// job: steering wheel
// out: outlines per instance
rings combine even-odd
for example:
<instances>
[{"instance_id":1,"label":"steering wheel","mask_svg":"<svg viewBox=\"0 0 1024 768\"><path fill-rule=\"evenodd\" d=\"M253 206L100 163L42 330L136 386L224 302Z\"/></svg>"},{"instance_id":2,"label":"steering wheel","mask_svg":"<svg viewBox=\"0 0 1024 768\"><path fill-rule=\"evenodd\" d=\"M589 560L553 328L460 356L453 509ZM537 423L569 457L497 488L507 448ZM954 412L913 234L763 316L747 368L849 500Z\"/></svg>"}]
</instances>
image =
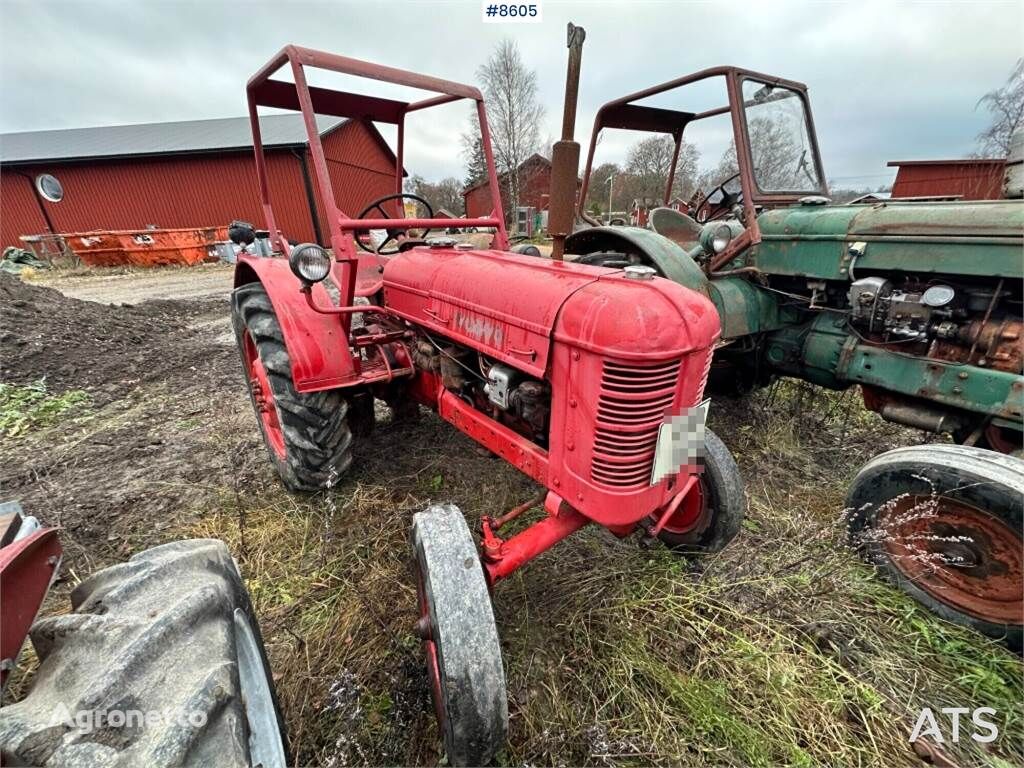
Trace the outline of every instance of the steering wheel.
<instances>
[{"instance_id":1,"label":"steering wheel","mask_svg":"<svg viewBox=\"0 0 1024 768\"><path fill-rule=\"evenodd\" d=\"M414 200L424 206L428 214L426 218L433 218L434 214L432 207L425 199L415 194L403 193L397 193L378 198L370 203L356 218L361 219L365 218L369 212L375 209L379 211L383 218L392 218L384 208L382 204L389 201L407 198ZM403 235L407 230L403 228L386 228L387 236L376 248L371 248L364 245L359 237L355 237L356 244L362 250L379 255L393 255L401 251L401 245L396 245L395 249L385 250L385 245ZM423 239L432 228L427 228L422 234ZM396 222L401 220L396 218Z\"/></svg>"},{"instance_id":2,"label":"steering wheel","mask_svg":"<svg viewBox=\"0 0 1024 768\"><path fill-rule=\"evenodd\" d=\"M725 188L729 183L740 177L740 173L738 172L725 179L700 200L694 207L694 219L701 224L705 223L731 211L733 206L742 199L742 192L730 193ZM710 203L710 198L720 190L722 197L720 202Z\"/></svg>"}]
</instances>

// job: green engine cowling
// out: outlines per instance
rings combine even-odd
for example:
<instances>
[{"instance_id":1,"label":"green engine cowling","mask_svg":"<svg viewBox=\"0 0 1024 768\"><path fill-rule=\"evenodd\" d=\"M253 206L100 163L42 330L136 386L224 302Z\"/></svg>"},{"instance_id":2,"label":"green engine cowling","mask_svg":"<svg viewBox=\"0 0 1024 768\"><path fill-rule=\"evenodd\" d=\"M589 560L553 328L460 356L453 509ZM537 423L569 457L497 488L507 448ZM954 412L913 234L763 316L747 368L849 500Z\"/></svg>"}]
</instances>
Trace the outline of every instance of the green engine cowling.
<instances>
[{"instance_id":1,"label":"green engine cowling","mask_svg":"<svg viewBox=\"0 0 1024 768\"><path fill-rule=\"evenodd\" d=\"M725 267L727 271L742 269L783 305L782 318L794 311L786 295L812 296L811 303L796 313L803 319L766 332L761 345L764 362L773 370L836 389L859 383L865 387L869 404L889 419L921 428L964 433L994 427L1019 448L1024 408L1021 296L1024 269L1024 201L985 201L832 206L802 205L765 212L758 218L762 241Z\"/></svg>"},{"instance_id":2,"label":"green engine cowling","mask_svg":"<svg viewBox=\"0 0 1024 768\"><path fill-rule=\"evenodd\" d=\"M848 281L854 276L885 272L924 275L962 276L989 280L1001 278L1019 281L1024 278L1024 256L1022 252L1024 225L1024 201L995 201L916 203L880 203L873 205L826 206L802 205L765 212L758 219L762 242L748 251L743 262L771 275L784 275Z\"/></svg>"}]
</instances>

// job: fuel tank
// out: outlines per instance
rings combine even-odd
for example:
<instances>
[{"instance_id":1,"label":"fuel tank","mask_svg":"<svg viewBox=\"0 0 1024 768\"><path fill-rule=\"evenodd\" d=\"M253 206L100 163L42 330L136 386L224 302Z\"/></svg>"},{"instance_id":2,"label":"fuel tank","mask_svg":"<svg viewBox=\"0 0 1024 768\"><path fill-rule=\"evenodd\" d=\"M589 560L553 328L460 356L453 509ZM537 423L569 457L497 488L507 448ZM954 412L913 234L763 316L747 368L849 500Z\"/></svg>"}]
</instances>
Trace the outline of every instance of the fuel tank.
<instances>
[{"instance_id":1,"label":"fuel tank","mask_svg":"<svg viewBox=\"0 0 1024 768\"><path fill-rule=\"evenodd\" d=\"M838 206L801 205L764 212L758 219L763 241L751 251L747 264L769 274L794 275L847 281L852 270L858 275L868 271L892 271L1018 279L1024 278L1024 261L1020 256L1024 237L1024 201L896 202Z\"/></svg>"}]
</instances>

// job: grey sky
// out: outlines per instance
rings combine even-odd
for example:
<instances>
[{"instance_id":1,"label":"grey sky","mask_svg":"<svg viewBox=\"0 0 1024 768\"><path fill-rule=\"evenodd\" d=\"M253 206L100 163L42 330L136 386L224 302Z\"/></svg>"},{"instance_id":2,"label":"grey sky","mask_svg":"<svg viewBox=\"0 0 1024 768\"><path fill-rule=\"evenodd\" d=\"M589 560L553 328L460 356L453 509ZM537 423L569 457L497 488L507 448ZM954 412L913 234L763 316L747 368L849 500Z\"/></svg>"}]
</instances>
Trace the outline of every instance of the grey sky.
<instances>
[{"instance_id":1,"label":"grey sky","mask_svg":"<svg viewBox=\"0 0 1024 768\"><path fill-rule=\"evenodd\" d=\"M361 2L149 2L115 3L0 0L0 132L244 115L244 82L284 44L290 42L457 80L474 82L474 71L503 35L516 39L527 63L538 71L547 114L542 134L553 138L559 130L565 59L565 23L570 20L587 28L577 139L586 142L595 109L606 100L715 64L735 64L808 83L827 175L843 186L875 186L892 178L886 160L961 157L973 150L975 134L987 123L984 111L974 109L979 96L1002 83L1024 48L1024 6L1021 2L839 3L559 2L544 0L542 24L481 24L479 1ZM430 178L464 175L457 134L465 128L467 107L454 105L409 125L408 168ZM630 135L604 142L598 159L620 159ZM365 91L395 96L396 91L367 82L359 85ZM340 79L312 79L313 84L352 84Z\"/></svg>"}]
</instances>

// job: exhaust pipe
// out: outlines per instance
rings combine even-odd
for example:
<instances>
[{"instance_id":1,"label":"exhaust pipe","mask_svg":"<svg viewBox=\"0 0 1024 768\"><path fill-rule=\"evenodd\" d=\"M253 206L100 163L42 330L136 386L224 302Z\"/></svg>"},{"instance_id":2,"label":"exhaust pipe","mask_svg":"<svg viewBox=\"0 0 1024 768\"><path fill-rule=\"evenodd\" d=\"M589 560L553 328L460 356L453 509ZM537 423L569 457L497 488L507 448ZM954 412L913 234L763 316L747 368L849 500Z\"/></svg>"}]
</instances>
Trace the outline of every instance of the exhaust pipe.
<instances>
[{"instance_id":1,"label":"exhaust pipe","mask_svg":"<svg viewBox=\"0 0 1024 768\"><path fill-rule=\"evenodd\" d=\"M552 259L558 261L563 259L566 236L572 233L574 227L580 145L574 139L574 129L576 116L583 44L585 39L585 30L569 22L567 30L567 46L569 50L561 139L552 146L552 174L549 210L548 229L553 238Z\"/></svg>"}]
</instances>

